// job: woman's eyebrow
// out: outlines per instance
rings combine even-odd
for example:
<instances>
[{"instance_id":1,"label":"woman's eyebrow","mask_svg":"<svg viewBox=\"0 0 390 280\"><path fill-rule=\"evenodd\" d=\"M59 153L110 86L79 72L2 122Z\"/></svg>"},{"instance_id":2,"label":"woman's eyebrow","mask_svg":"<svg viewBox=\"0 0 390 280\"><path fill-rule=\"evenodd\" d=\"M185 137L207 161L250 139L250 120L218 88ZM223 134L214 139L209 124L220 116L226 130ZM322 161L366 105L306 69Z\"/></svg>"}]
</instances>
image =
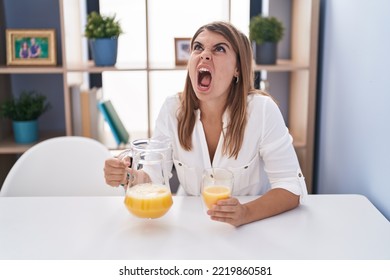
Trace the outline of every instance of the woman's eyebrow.
<instances>
[{"instance_id":1,"label":"woman's eyebrow","mask_svg":"<svg viewBox=\"0 0 390 280\"><path fill-rule=\"evenodd\" d=\"M224 42L221 42L216 44L212 47L214 48L220 46L225 46L230 49L230 45L228 43ZM198 41L195 41L194 40L193 45L197 44L201 46L201 47L205 46L200 42Z\"/></svg>"},{"instance_id":2,"label":"woman's eyebrow","mask_svg":"<svg viewBox=\"0 0 390 280\"><path fill-rule=\"evenodd\" d=\"M215 43L214 48L220 46L225 46L230 49L230 48L229 44L224 42L221 42L216 44Z\"/></svg>"},{"instance_id":3,"label":"woman's eyebrow","mask_svg":"<svg viewBox=\"0 0 390 280\"><path fill-rule=\"evenodd\" d=\"M203 44L202 43L198 41L194 41L193 44L194 46L196 44L202 46L203 48Z\"/></svg>"}]
</instances>

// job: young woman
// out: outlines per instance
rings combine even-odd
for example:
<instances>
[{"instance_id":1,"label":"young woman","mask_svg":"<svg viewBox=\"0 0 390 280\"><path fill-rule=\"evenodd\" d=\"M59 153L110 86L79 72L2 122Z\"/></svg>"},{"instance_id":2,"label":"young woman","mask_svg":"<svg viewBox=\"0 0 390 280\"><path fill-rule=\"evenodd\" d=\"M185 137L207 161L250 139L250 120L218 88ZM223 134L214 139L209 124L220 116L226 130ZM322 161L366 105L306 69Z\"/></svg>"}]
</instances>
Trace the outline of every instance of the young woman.
<instances>
[{"instance_id":1,"label":"young woman","mask_svg":"<svg viewBox=\"0 0 390 280\"><path fill-rule=\"evenodd\" d=\"M228 22L213 22L199 28L192 38L191 45L191 52L187 67L188 72L183 93L167 98L162 107L156 122L154 137L169 137L172 145L174 163L180 183L179 194L197 195L199 192L203 169L211 167L220 167L229 169L234 175L234 196L251 195L262 195L253 201L242 204L234 197L225 200L221 200L208 211L211 219L238 226L282 213L298 206L300 197L307 193L306 187L292 143L292 138L288 131L278 107L269 95L254 88L251 45L247 37ZM105 176L107 184L114 186L125 183L128 170L127 162L112 157L105 162Z\"/></svg>"},{"instance_id":2,"label":"young woman","mask_svg":"<svg viewBox=\"0 0 390 280\"><path fill-rule=\"evenodd\" d=\"M22 44L22 45L19 52L19 58L23 58L23 59L31 57L30 56L30 50L27 42L25 40Z\"/></svg>"}]
</instances>

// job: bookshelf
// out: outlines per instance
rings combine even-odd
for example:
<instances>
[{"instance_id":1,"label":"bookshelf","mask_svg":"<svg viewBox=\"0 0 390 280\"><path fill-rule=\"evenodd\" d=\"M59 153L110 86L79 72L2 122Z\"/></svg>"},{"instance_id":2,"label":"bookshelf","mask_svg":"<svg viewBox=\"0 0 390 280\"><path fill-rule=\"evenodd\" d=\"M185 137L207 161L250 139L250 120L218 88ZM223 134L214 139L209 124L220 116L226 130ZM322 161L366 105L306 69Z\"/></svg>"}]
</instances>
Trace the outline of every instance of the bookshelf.
<instances>
[{"instance_id":1,"label":"bookshelf","mask_svg":"<svg viewBox=\"0 0 390 280\"><path fill-rule=\"evenodd\" d=\"M277 61L277 65L255 65L255 71L265 70L271 72L289 72L289 87L288 120L290 132L294 138L294 143L303 172L305 175L309 193L312 191L312 180L314 148L315 113L316 91L318 31L319 18L319 0L291 0L291 58ZM45 131L41 133L41 140L62 135L72 135L72 119L69 83L70 75L75 74L82 74L110 72L118 73L123 72L134 72L145 71L147 81L145 85L149 109L147 114L148 118L148 132L150 136L152 124L150 109L150 74L154 71L172 72L173 71L185 71L185 66L159 65L153 65L148 62L150 45L146 49L147 64L132 63L118 64L114 67L95 67L91 61L76 60L70 57L69 43L67 39L66 31L69 23L65 18L66 12L70 5L78 5L78 0L57 0L50 4L56 10L51 12L56 16L55 23L57 29L57 55L58 67L9 67L5 65L5 44L0 42L0 50L4 51L0 55L0 91L1 89L0 101L11 95L11 77L21 75L25 76L38 75L48 80L55 76L59 81L60 86L55 98L60 103L58 110L62 113L54 121L60 124L60 129ZM17 155L23 153L33 145L18 145L13 143L10 122L1 119L0 142L0 156L3 171L0 175L0 186L4 179L8 169L15 162ZM149 38L148 12L146 18L144 24L146 40L146 44L151 44ZM9 6L12 0L0 0L0 4ZM230 1L226 1L227 9L234 7ZM145 0L146 9L154 2ZM18 26L5 26L0 24L1 28L18 28ZM25 0L18 0L16 5L22 5ZM4 18L0 16L0 23Z\"/></svg>"}]
</instances>

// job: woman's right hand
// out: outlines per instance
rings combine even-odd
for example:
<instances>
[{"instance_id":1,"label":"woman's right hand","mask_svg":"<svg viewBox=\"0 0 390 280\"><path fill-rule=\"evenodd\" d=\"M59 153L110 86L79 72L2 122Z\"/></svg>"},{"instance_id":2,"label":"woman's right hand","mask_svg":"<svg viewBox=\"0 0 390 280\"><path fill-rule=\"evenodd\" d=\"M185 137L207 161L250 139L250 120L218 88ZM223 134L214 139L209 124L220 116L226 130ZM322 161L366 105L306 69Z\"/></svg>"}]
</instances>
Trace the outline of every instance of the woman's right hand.
<instances>
[{"instance_id":1,"label":"woman's right hand","mask_svg":"<svg viewBox=\"0 0 390 280\"><path fill-rule=\"evenodd\" d=\"M130 158L127 157L121 160L117 158L112 158L108 159L105 161L104 170L104 174L105 180L107 184L113 187L116 187L122 184L126 184L127 182L127 173L130 173Z\"/></svg>"}]
</instances>

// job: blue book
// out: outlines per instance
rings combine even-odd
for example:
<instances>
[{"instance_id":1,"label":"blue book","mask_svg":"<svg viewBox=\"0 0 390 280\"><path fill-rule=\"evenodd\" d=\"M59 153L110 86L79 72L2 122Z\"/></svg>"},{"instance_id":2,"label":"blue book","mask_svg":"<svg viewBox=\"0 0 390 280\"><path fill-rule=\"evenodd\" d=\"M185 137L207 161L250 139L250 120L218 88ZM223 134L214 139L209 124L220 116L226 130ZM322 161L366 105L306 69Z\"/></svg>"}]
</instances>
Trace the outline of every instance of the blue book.
<instances>
[{"instance_id":1,"label":"blue book","mask_svg":"<svg viewBox=\"0 0 390 280\"><path fill-rule=\"evenodd\" d=\"M129 140L129 134L126 129L122 122L113 105L110 100L106 100L98 103L98 107L99 109L102 113L105 120L108 124L112 132L116 142L118 146L122 143L127 144Z\"/></svg>"}]
</instances>

